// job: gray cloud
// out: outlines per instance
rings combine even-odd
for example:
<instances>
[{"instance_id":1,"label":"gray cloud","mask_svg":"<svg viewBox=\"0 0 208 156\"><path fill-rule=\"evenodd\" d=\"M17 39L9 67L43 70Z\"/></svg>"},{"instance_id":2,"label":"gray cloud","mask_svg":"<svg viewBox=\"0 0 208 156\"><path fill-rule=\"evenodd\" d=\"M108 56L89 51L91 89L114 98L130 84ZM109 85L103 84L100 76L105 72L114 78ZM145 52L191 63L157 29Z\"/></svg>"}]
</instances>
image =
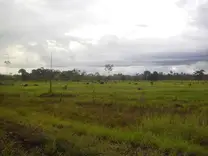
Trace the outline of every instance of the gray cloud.
<instances>
[{"instance_id":1,"label":"gray cloud","mask_svg":"<svg viewBox=\"0 0 208 156\"><path fill-rule=\"evenodd\" d=\"M197 28L204 29L208 29L208 1L204 4L199 6L199 8L197 10L196 21L195 21L197 26L199 27Z\"/></svg>"},{"instance_id":2,"label":"gray cloud","mask_svg":"<svg viewBox=\"0 0 208 156\"><path fill-rule=\"evenodd\" d=\"M80 27L83 23L92 22L88 14L84 12L85 6L86 3L82 2L83 6L81 5L74 8L75 1L70 0L68 1L63 0L59 1L51 0L53 1L45 0L41 0L45 2L45 3L41 5L37 5L42 1L38 0L36 4L35 2L30 4L30 1L24 1L20 2L12 0L8 1L0 1L1 5L0 14L0 24L1 22L0 33L1 41L5 44L17 43L20 44L20 43L24 44L30 40L36 40L43 43L47 39L56 39L63 38L65 32L74 28ZM69 8L64 11L62 7Z\"/></svg>"},{"instance_id":3,"label":"gray cloud","mask_svg":"<svg viewBox=\"0 0 208 156\"><path fill-rule=\"evenodd\" d=\"M159 67L162 71L170 68L170 66L184 66L180 68L185 70L185 66L195 65L200 62L208 62L208 47L207 43L208 35L208 3L199 6L193 14L192 20L182 35L175 36L164 39L160 38L152 38L128 39L124 37L120 37L115 34L106 34L100 37L95 45L92 38L86 38L73 35L65 35L65 33L82 28L86 25L94 25L99 24L100 20L98 20L95 14L88 10L89 6L97 1L93 0L86 1L78 0L38 0L34 1L28 0L10 0L6 1L0 0L0 54L2 54L0 66L5 67L4 61L9 54L12 61L10 68L35 68L41 66L48 67L50 62L50 52L53 51L53 67L65 69L63 68L79 67L85 69L96 70L102 68L105 63L112 63L120 69L127 71L126 69L134 71L134 66L142 70L146 67L151 68L155 66ZM56 40L58 47L52 49L48 48L46 40ZM83 48L76 50L68 48L73 41ZM144 24L138 24L135 26L144 29L148 29L150 25ZM182 8L186 6L187 0L180 4ZM9 47L14 47L21 44L22 48L14 48L6 49ZM33 42L36 44L29 44Z\"/></svg>"}]
</instances>

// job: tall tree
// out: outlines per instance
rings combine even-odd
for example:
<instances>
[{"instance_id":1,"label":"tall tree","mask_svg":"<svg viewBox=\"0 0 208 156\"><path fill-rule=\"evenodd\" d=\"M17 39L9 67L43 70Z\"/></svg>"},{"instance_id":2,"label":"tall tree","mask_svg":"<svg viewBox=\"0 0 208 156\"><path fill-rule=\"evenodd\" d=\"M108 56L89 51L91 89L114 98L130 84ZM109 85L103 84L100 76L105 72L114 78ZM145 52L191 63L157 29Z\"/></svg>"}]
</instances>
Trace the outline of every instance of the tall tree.
<instances>
[{"instance_id":1,"label":"tall tree","mask_svg":"<svg viewBox=\"0 0 208 156\"><path fill-rule=\"evenodd\" d=\"M153 81L157 81L159 77L159 75L157 71L155 71L149 76L149 80Z\"/></svg>"},{"instance_id":2,"label":"tall tree","mask_svg":"<svg viewBox=\"0 0 208 156\"><path fill-rule=\"evenodd\" d=\"M105 71L109 72L108 73L108 76L106 80L108 81L110 78L110 73L113 69L113 64L106 64L105 67Z\"/></svg>"},{"instance_id":3,"label":"tall tree","mask_svg":"<svg viewBox=\"0 0 208 156\"><path fill-rule=\"evenodd\" d=\"M109 72L108 73L109 76L110 73L113 69L114 65L112 64L106 64L105 67L105 71Z\"/></svg>"},{"instance_id":4,"label":"tall tree","mask_svg":"<svg viewBox=\"0 0 208 156\"><path fill-rule=\"evenodd\" d=\"M10 61L4 61L4 62L6 65L7 70L6 68L7 71L7 75L8 73L8 68L11 63Z\"/></svg>"},{"instance_id":5,"label":"tall tree","mask_svg":"<svg viewBox=\"0 0 208 156\"><path fill-rule=\"evenodd\" d=\"M22 68L23 69L19 69L18 73L21 74L23 82L25 80L27 80L29 74L28 74L26 70Z\"/></svg>"},{"instance_id":6,"label":"tall tree","mask_svg":"<svg viewBox=\"0 0 208 156\"><path fill-rule=\"evenodd\" d=\"M145 72L144 70L143 77L144 75L144 80L149 80L151 73L150 71L146 70Z\"/></svg>"},{"instance_id":7,"label":"tall tree","mask_svg":"<svg viewBox=\"0 0 208 156\"><path fill-rule=\"evenodd\" d=\"M205 70L201 69L202 70L195 71L193 74L195 79L198 80L202 80L203 79Z\"/></svg>"}]
</instances>

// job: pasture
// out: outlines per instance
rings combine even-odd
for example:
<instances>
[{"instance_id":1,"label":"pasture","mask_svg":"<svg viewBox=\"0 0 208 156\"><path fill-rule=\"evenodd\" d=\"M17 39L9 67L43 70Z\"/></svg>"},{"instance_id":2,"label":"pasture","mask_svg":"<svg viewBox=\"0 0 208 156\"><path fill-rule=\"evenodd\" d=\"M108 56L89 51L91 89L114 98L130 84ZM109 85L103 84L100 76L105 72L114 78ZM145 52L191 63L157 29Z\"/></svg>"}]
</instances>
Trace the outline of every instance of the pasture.
<instances>
[{"instance_id":1,"label":"pasture","mask_svg":"<svg viewBox=\"0 0 208 156\"><path fill-rule=\"evenodd\" d=\"M13 85L0 85L0 150L2 156L7 156L26 155L31 156L40 155L47 156L58 155L86 156L96 155L115 156L126 155L130 156L143 155L153 156L170 155L189 155L204 156L208 155L208 82L202 81L159 81L152 84L148 81L132 82L134 81L110 82L104 84L87 82L73 82L53 81L53 94L47 95L49 84L44 82L25 82L29 86L22 86L22 82L17 82Z\"/></svg>"}]
</instances>

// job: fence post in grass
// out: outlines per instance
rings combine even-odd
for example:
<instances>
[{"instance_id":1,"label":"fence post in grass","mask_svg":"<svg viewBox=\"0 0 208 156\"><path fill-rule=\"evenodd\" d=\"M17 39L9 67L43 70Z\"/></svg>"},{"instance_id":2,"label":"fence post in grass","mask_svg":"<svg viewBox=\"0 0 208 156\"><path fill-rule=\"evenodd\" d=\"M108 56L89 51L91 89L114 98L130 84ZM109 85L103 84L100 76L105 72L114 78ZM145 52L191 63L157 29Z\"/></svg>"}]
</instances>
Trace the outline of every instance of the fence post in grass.
<instances>
[{"instance_id":1,"label":"fence post in grass","mask_svg":"<svg viewBox=\"0 0 208 156\"><path fill-rule=\"evenodd\" d=\"M52 74L53 76L52 71L52 50L51 52L51 56L50 60L51 58L50 63L50 73L51 71L50 76L50 80L49 89L49 93L52 93Z\"/></svg>"},{"instance_id":2,"label":"fence post in grass","mask_svg":"<svg viewBox=\"0 0 208 156\"><path fill-rule=\"evenodd\" d=\"M53 76L52 63L52 51L51 49L50 56L50 78L49 82L50 80L49 85L49 93L52 93L52 80ZM51 45L54 49L54 45L55 47L55 51L57 51L56 45L56 41L51 41L47 40L48 45L48 49Z\"/></svg>"},{"instance_id":3,"label":"fence post in grass","mask_svg":"<svg viewBox=\"0 0 208 156\"><path fill-rule=\"evenodd\" d=\"M92 101L94 105L95 103L95 93L96 95L95 91L95 87L93 83L92 84L92 95L93 101Z\"/></svg>"}]
</instances>

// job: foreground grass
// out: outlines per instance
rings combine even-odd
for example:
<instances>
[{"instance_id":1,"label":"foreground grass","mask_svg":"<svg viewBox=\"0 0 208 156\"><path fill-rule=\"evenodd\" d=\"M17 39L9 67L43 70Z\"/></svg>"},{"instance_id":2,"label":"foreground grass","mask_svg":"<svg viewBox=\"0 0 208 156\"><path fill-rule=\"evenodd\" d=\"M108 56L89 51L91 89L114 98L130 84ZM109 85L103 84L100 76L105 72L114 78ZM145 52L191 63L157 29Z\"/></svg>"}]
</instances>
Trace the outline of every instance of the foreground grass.
<instances>
[{"instance_id":1,"label":"foreground grass","mask_svg":"<svg viewBox=\"0 0 208 156\"><path fill-rule=\"evenodd\" d=\"M40 86L33 86L34 82L30 82L28 87L23 87L16 83L15 86L0 86L0 118L3 122L0 123L0 133L4 141L0 143L3 155L7 154L12 155L19 153L19 155L113 155L208 155L208 104L208 83L204 82L192 82L192 86L187 85L191 82L167 81L155 83L153 86L146 82L140 82L136 84L133 82L124 82L105 84L87 84L82 82L78 83L69 83L68 91L61 88L66 83L57 81L54 85L54 96L39 96L48 91L48 87L46 83L38 83ZM35 141L32 134L35 134L35 138L40 138ZM27 133L22 133L23 129ZM27 148L27 144L32 145Z\"/></svg>"}]
</instances>

